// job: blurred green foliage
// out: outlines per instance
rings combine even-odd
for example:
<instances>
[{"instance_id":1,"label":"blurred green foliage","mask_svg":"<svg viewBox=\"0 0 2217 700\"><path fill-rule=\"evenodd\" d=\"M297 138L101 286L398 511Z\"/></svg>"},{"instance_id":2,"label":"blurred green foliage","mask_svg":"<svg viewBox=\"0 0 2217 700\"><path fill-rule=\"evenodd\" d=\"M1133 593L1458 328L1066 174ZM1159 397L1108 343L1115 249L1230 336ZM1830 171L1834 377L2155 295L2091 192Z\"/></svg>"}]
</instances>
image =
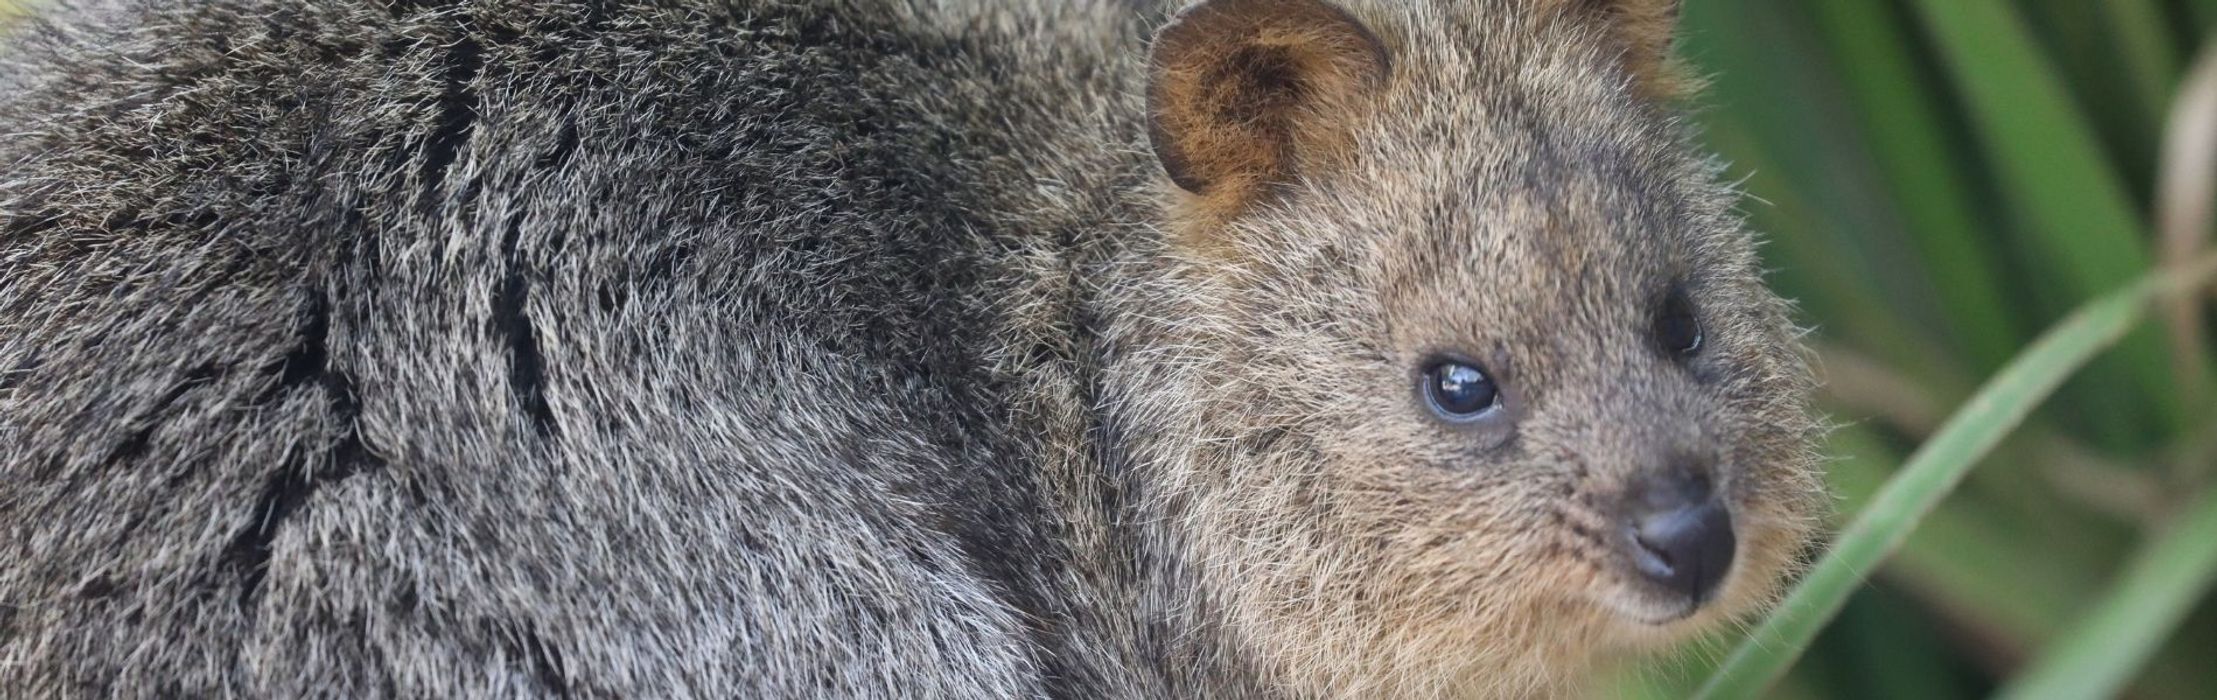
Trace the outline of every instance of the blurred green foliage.
<instances>
[{"instance_id":1,"label":"blurred green foliage","mask_svg":"<svg viewBox=\"0 0 2217 700\"><path fill-rule=\"evenodd\" d=\"M1780 291L1800 301L1829 377L1823 404L1842 428L1831 437L1831 477L1844 523L1969 392L2070 309L2143 275L2158 259L2151 221L2164 126L2181 76L2217 20L2215 0L1686 0L1684 55L1713 82L1696 104L1709 141L1745 180L1745 213L1772 241L1765 255ZM2138 580L2165 565L2205 556L2199 529L2164 539L2175 515L2209 489L2216 412L2182 367L2207 366L2212 357L2175 360L2159 326L2136 331L2071 381L1967 480L1853 599L1771 694L1811 698L1985 697L2044 659L2036 680L2055 678L2054 659L2096 656L2108 639L2070 639L2131 623L2163 641L2149 664L2121 661L2132 698L2217 698L2217 606L2193 592ZM1655 697L1685 696L1736 640L1727 635L1643 672L1636 691ZM2206 508L2187 526L2209 528ZM2207 580L2172 570L2172 582Z\"/></svg>"}]
</instances>

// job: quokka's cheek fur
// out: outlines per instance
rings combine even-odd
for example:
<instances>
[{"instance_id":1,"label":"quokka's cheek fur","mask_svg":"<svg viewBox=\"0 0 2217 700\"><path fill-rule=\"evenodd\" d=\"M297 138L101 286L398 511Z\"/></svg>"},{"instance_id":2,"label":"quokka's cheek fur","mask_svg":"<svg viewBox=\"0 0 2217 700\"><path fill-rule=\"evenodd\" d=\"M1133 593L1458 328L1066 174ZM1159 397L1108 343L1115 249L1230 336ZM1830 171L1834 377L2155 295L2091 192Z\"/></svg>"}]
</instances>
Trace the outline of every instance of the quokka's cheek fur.
<instances>
[{"instance_id":1,"label":"quokka's cheek fur","mask_svg":"<svg viewBox=\"0 0 2217 700\"><path fill-rule=\"evenodd\" d=\"M0 640L0 688L19 695L986 697L1520 696L1571 689L1598 655L1640 639L1584 592L1606 583L1607 543L1573 557L1546 493L1494 490L1483 481L1641 448L1634 432L1540 431L1618 403L1564 401L1576 386L1643 386L1640 401L1691 401L1684 374L1606 329L1641 327L1656 283L1697 278L1739 292L1695 301L1749 326L1716 329L1769 358L1716 381L1744 415L1786 429L1757 445L1668 411L1637 426L1781 464L1755 497L1781 522L1812 518L1805 375L1727 192L1670 117L1669 0L1060 2L851 0L126 2L42 6L0 43L0 319L0 601ZM1531 407L1514 440L1471 447L1416 412L1409 365L1442 348L1470 352ZM1783 566L1725 585L1731 610L1751 609ZM1777 527L1745 557L1785 562L1805 532Z\"/></svg>"}]
</instances>

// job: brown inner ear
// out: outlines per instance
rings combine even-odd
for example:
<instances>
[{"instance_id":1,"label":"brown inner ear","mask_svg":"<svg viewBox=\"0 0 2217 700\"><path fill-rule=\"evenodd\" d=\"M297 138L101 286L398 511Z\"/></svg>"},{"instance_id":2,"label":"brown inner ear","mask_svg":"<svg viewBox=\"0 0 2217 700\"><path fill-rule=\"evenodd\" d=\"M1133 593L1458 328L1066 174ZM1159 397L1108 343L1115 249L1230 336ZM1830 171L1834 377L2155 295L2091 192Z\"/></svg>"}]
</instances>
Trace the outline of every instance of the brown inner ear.
<instances>
[{"instance_id":1,"label":"brown inner ear","mask_svg":"<svg viewBox=\"0 0 2217 700\"><path fill-rule=\"evenodd\" d=\"M1157 37L1153 56L1154 72L1148 93L1151 143L1174 183L1187 191L1225 203L1243 201L1290 174L1302 149L1323 148L1337 124L1326 124L1346 115L1337 108L1380 83L1387 69L1384 50L1375 37L1344 12L1316 0L1211 0L1188 10Z\"/></svg>"},{"instance_id":2,"label":"brown inner ear","mask_svg":"<svg viewBox=\"0 0 2217 700\"><path fill-rule=\"evenodd\" d=\"M1155 118L1156 131L1154 145L1173 181L1186 190L1205 195L1214 186L1226 186L1242 178L1284 171L1288 165L1293 135L1288 123L1306 91L1292 57L1282 48L1244 45L1228 48L1227 55L1203 63L1199 77L1163 82Z\"/></svg>"}]
</instances>

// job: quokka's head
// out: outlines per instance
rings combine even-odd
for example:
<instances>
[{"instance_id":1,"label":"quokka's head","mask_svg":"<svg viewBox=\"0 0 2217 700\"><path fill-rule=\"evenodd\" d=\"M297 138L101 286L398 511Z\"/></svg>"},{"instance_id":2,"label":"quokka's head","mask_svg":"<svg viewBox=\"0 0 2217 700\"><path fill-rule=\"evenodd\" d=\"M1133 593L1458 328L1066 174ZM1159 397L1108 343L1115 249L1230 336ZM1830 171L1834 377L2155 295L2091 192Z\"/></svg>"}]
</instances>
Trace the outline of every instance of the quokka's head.
<instances>
[{"instance_id":1,"label":"quokka's head","mask_svg":"<svg viewBox=\"0 0 2217 700\"><path fill-rule=\"evenodd\" d=\"M1763 607L1798 560L1824 504L1811 445L1818 429L1806 406L1811 383L1784 303L1762 285L1753 239L1732 212L1734 197L1669 107L1679 81L1666 58L1674 0L1206 0L1184 10L1154 40L1147 100L1151 143L1167 174L1171 244L1193 315L1171 320L1208 359L1182 358L1182 388L1156 410L1201 435L1159 460L1181 541L1237 642L1295 684L1323 693L1525 693L1563 687L1608 653L1653 648Z\"/></svg>"}]
</instances>

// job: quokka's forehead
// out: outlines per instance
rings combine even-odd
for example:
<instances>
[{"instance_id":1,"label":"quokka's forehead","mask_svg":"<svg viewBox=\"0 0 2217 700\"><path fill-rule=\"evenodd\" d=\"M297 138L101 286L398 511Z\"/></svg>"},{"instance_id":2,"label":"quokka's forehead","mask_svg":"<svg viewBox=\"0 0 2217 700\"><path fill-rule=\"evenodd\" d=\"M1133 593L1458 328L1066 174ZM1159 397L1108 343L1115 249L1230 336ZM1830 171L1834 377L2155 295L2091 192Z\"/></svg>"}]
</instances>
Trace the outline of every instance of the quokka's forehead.
<instances>
[{"instance_id":1,"label":"quokka's forehead","mask_svg":"<svg viewBox=\"0 0 2217 700\"><path fill-rule=\"evenodd\" d=\"M1574 275L1608 271L1616 276L1695 275L1727 261L1718 252L1751 245L1732 213L1732 190L1717 180L1714 164L1700 157L1666 116L1644 111L1616 115L1613 120L1567 120L1534 102L1507 101L1500 109L1418 115L1367 127L1358 134L1355 165L1344 186L1362 193L1337 198L1371 210L1353 214L1389 234L1400 253L1426 256L1436 264L1480 265L1518 263Z\"/></svg>"},{"instance_id":2,"label":"quokka's forehead","mask_svg":"<svg viewBox=\"0 0 2217 700\"><path fill-rule=\"evenodd\" d=\"M1698 182L1682 187L1656 187L1649 172L1671 170L1667 166L1630 162L1631 155L1568 154L1550 145L1538 144L1520 156L1473 159L1471 164L1425 172L1401 172L1406 183L1376 185L1378 196L1367 205L1384 210L1361 216L1394 221L1381 227L1385 256L1409 258L1399 264L1438 268L1440 272L1492 275L1509 266L1542 277L1560 276L1590 284L1695 274L1708 261L1702 239L1718 235L1731 220L1709 214L1714 205Z\"/></svg>"},{"instance_id":3,"label":"quokka's forehead","mask_svg":"<svg viewBox=\"0 0 2217 700\"><path fill-rule=\"evenodd\" d=\"M1674 285L1699 286L1711 280L1746 276L1738 252L1750 246L1731 217L1716 215L1715 186L1691 183L1684 187L1656 187L1627 176L1623 169L1564 160L1548 166L1524 166L1524 176L1473 183L1442 176L1432 181L1427 200L1407 205L1392 204L1407 223L1384 229L1374 249L1392 307L1425 308L1434 323L1470 326L1466 331L1494 337L1509 332L1551 336L1636 327L1653 313L1654 304Z\"/></svg>"},{"instance_id":4,"label":"quokka's forehead","mask_svg":"<svg viewBox=\"0 0 2217 700\"><path fill-rule=\"evenodd\" d=\"M1560 183L1593 180L1594 192L1640 191L1650 196L1669 196L1672 182L1706 174L1688 135L1675 115L1651 106L1609 95L1569 95L1545 85L1525 85L1511 78L1484 85L1409 89L1387 94L1354 126L1359 149L1376 166L1429 180L1434 186L1491 189L1547 188Z\"/></svg>"},{"instance_id":5,"label":"quokka's forehead","mask_svg":"<svg viewBox=\"0 0 2217 700\"><path fill-rule=\"evenodd\" d=\"M1529 83L1574 91L1582 86L1617 82L1613 77L1624 77L1622 45L1610 36L1605 18L1564 7L1575 0L1338 0L1338 4L1364 24L1392 56L1397 78L1450 85L1476 78L1498 79L1514 75L1529 76Z\"/></svg>"}]
</instances>

